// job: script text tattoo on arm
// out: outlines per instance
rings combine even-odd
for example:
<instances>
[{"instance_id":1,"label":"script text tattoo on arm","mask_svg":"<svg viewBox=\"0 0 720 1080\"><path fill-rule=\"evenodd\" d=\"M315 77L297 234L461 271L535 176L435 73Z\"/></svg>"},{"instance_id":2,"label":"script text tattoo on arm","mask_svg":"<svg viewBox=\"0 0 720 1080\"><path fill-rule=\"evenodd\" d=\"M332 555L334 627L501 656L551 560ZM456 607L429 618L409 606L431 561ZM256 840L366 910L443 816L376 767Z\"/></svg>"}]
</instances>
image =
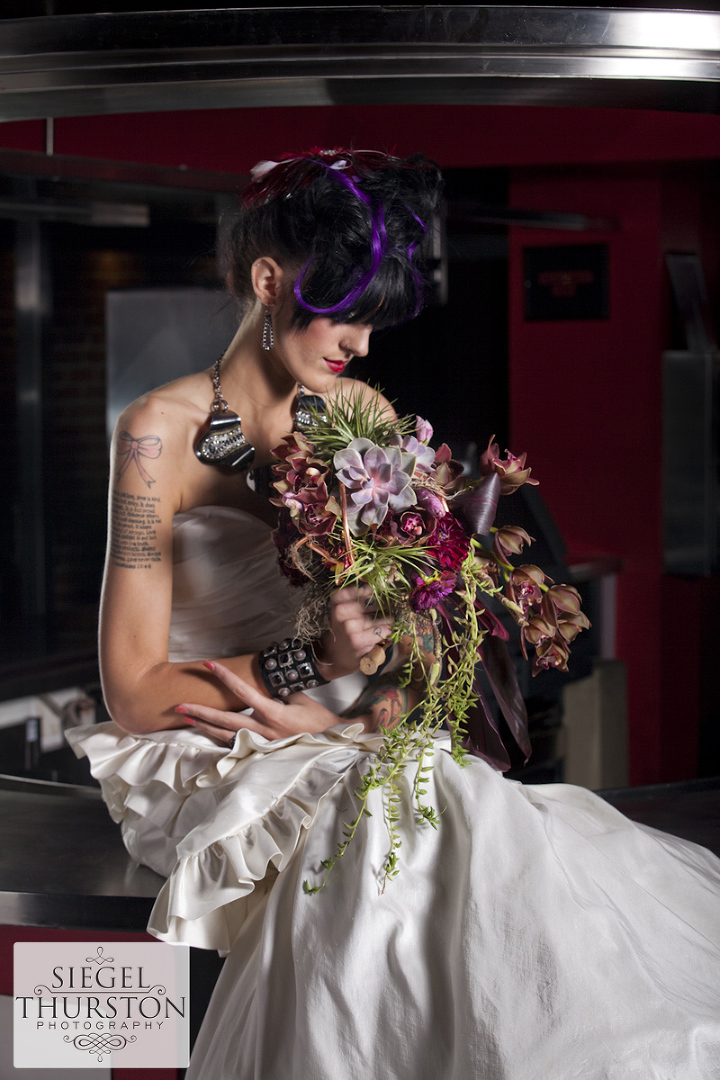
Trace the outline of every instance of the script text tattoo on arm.
<instances>
[{"instance_id":1,"label":"script text tattoo on arm","mask_svg":"<svg viewBox=\"0 0 720 1080\"><path fill-rule=\"evenodd\" d=\"M162 520L159 514L160 499L156 497L135 495L119 491L112 492L110 559L114 566L132 569L149 569L155 564L160 562L162 557L157 544L156 526L160 524Z\"/></svg>"}]
</instances>

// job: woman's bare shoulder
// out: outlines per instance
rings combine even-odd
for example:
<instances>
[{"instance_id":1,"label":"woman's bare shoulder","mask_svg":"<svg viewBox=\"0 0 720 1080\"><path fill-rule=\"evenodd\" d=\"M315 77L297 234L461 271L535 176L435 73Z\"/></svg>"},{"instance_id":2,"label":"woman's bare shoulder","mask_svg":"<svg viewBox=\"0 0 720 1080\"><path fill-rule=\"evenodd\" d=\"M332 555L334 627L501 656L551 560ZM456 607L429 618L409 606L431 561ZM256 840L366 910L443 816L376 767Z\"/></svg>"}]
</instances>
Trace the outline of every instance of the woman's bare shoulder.
<instances>
[{"instance_id":1,"label":"woman's bare shoulder","mask_svg":"<svg viewBox=\"0 0 720 1080\"><path fill-rule=\"evenodd\" d=\"M190 427L194 428L205 420L209 414L212 400L212 385L207 371L175 380L146 393L128 405L119 416L117 430L135 431L150 426L153 430L160 429L167 436L174 434L180 437Z\"/></svg>"}]
</instances>

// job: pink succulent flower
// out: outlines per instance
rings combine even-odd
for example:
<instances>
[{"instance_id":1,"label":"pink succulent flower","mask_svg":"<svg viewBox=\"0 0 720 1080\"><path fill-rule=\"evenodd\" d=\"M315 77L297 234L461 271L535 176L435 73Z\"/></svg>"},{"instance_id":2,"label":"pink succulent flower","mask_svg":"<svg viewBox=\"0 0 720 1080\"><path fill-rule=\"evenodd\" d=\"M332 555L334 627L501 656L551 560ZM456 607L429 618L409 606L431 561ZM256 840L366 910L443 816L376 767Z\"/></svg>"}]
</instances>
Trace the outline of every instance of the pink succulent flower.
<instances>
[{"instance_id":1,"label":"pink succulent flower","mask_svg":"<svg viewBox=\"0 0 720 1080\"><path fill-rule=\"evenodd\" d=\"M392 436L392 444L401 448L406 454L410 454L415 460L414 474L420 476L426 476L430 474L435 456L435 452L432 447L425 445L414 436L410 435L402 437L398 432Z\"/></svg>"},{"instance_id":2,"label":"pink succulent flower","mask_svg":"<svg viewBox=\"0 0 720 1080\"><path fill-rule=\"evenodd\" d=\"M375 529L382 524L389 510L401 512L416 504L415 492L410 485L415 466L415 457L395 446L384 449L363 438L355 438L345 450L335 453L334 464L337 478L347 489L350 497L348 503L347 516L350 529L354 535L362 535L369 528Z\"/></svg>"}]
</instances>

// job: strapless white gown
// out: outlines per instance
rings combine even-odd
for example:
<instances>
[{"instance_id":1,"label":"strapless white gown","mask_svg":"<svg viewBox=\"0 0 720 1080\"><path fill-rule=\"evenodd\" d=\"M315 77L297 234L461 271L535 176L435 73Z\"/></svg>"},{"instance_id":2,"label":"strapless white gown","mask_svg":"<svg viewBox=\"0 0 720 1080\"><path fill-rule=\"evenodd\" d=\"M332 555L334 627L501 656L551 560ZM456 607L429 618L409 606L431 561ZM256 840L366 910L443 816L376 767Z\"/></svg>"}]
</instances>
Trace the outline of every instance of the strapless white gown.
<instances>
[{"instance_id":1,"label":"strapless white gown","mask_svg":"<svg viewBox=\"0 0 720 1080\"><path fill-rule=\"evenodd\" d=\"M359 776L381 743L354 724L340 723L329 731L272 742L243 730L229 751L192 730L129 737L112 723L71 733L77 753L86 753L132 856L167 876L148 927L158 937L228 953L188 1070L188 1080L706 1080L720 1077L720 861L702 848L632 823L587 790L566 785L522 786L475 759L462 769L450 757L448 738L438 738L428 797L442 813L438 830L415 822L410 801L413 767L405 772L400 876L383 886L381 868L388 842L381 792L375 792L359 833L319 894L306 895L302 882L317 883L321 860L334 851L351 814ZM253 650L291 630L291 603L266 526L236 510L204 508L176 518L173 657L200 658ZM340 711L357 695L356 677L318 690Z\"/></svg>"}]
</instances>

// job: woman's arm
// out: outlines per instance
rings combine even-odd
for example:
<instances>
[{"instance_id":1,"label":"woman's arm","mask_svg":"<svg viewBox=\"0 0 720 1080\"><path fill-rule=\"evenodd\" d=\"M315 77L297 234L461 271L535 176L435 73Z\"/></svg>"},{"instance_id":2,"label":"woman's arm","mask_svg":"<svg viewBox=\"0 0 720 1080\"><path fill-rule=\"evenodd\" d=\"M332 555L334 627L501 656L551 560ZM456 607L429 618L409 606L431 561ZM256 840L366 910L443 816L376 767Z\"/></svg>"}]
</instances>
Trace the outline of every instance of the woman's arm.
<instances>
[{"instance_id":1,"label":"woman's arm","mask_svg":"<svg viewBox=\"0 0 720 1080\"><path fill-rule=\"evenodd\" d=\"M248 728L272 740L283 738L301 731L319 731L338 723L338 717L302 693L296 694L286 703L271 700L230 670L225 662L206 662L205 666L230 693L253 710L251 715L241 715L231 710L213 708L197 703L183 702L176 710L186 721L221 742L229 743L240 727ZM368 679L367 686L354 706L342 714L343 720L358 720L368 732L393 728L423 701L426 673L436 661L434 647L435 635L429 618L418 630L419 658L408 683L405 665L410 653L410 643L406 638L395 646L391 660L382 671Z\"/></svg>"},{"instance_id":2,"label":"woman's arm","mask_svg":"<svg viewBox=\"0 0 720 1080\"><path fill-rule=\"evenodd\" d=\"M120 418L113 441L109 506L108 546L101 604L100 633L100 660L104 694L109 713L124 730L137 733L182 726L186 723L174 710L179 702L191 700L210 708L228 710L242 707L233 692L213 678L201 662L169 662L168 649L172 593L172 519L183 507L183 464L188 456L186 425L177 422L178 403L152 394L127 408ZM323 641L321 673L330 680L355 671L359 660L388 629L366 613L356 591L345 590L332 597L331 630ZM258 692L265 694L255 654L227 658L223 664Z\"/></svg>"},{"instance_id":3,"label":"woman's arm","mask_svg":"<svg viewBox=\"0 0 720 1080\"><path fill-rule=\"evenodd\" d=\"M131 405L121 415L113 438L108 515L108 542L100 612L100 662L105 700L110 714L126 731L137 732L181 725L172 708L190 691L214 701L218 706L231 704L229 697L209 679L201 664L170 664L167 654L172 592L172 518L182 506L181 467L187 449L182 445L185 425L177 423L177 404L152 395Z\"/></svg>"}]
</instances>

